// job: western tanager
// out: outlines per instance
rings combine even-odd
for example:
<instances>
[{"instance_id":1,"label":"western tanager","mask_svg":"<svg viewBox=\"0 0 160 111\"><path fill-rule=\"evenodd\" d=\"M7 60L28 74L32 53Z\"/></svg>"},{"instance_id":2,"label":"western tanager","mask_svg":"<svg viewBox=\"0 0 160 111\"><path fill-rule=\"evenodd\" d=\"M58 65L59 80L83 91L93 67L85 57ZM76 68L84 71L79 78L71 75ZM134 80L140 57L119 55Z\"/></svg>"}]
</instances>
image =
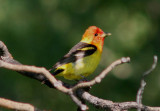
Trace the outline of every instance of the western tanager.
<instances>
[{"instance_id":1,"label":"western tanager","mask_svg":"<svg viewBox=\"0 0 160 111\"><path fill-rule=\"evenodd\" d=\"M73 47L62 59L55 64L51 70L55 69L53 73L52 73L53 75L62 76L67 79L72 80L78 80L89 75L94 72L94 71L99 63L101 56L103 48L104 41L105 37L111 35L111 33L105 33L99 28L95 26L90 26L85 32L80 42Z\"/></svg>"}]
</instances>

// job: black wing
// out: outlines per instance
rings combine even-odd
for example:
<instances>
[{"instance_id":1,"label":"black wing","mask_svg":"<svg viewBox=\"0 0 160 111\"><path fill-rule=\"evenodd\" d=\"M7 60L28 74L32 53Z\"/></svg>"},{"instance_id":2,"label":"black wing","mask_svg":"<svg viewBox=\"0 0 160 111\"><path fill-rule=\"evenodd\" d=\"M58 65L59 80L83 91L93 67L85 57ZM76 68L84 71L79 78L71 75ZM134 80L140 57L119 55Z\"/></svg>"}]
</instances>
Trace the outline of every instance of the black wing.
<instances>
[{"instance_id":1,"label":"black wing","mask_svg":"<svg viewBox=\"0 0 160 111\"><path fill-rule=\"evenodd\" d=\"M60 66L71 62L75 62L77 60L82 58L93 54L97 49L98 48L94 45L82 42L80 42L74 46L62 59L53 66L53 68L56 68ZM83 48L88 48L86 50Z\"/></svg>"}]
</instances>

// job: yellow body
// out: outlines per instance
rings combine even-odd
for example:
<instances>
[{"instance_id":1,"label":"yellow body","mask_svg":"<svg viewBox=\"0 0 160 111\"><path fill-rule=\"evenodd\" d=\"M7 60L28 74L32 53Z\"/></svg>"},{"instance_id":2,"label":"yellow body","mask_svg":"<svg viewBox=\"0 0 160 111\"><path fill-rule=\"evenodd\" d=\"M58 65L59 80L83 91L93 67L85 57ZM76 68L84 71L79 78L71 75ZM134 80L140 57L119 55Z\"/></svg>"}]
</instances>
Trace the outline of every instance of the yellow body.
<instances>
[{"instance_id":1,"label":"yellow body","mask_svg":"<svg viewBox=\"0 0 160 111\"><path fill-rule=\"evenodd\" d=\"M58 74L58 76L62 76L67 79L71 80L75 79L73 80L78 80L84 77L86 77L92 73L93 73L99 63L101 56L101 52L98 50L96 50L94 54L91 55L78 60L74 63L71 63L65 64L57 68L58 69L65 69L64 71Z\"/></svg>"}]
</instances>

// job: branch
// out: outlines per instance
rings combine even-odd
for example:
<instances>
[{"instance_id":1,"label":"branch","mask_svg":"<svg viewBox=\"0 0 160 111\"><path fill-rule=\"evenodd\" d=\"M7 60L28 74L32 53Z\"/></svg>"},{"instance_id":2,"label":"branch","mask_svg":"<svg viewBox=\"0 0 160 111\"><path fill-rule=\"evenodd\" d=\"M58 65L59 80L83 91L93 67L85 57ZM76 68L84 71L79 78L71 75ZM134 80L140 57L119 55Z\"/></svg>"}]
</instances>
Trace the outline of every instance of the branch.
<instances>
[{"instance_id":1,"label":"branch","mask_svg":"<svg viewBox=\"0 0 160 111\"><path fill-rule=\"evenodd\" d=\"M148 111L160 111L160 107L154 107L146 106L141 104L137 104L139 103L133 101L129 102L123 102L119 103L108 100L101 99L92 95L85 91L81 89L78 91L78 96L89 102L91 104L92 104L97 107L103 109L111 111L120 111L124 110L135 109L140 108L141 110Z\"/></svg>"},{"instance_id":2,"label":"branch","mask_svg":"<svg viewBox=\"0 0 160 111\"><path fill-rule=\"evenodd\" d=\"M17 102L2 98L0 98L0 107L2 107L14 110L28 111L41 111L33 106L33 105L26 103Z\"/></svg>"},{"instance_id":3,"label":"branch","mask_svg":"<svg viewBox=\"0 0 160 111\"><path fill-rule=\"evenodd\" d=\"M4 62L16 65L23 65L21 63L14 59L13 58L9 51L8 50L5 44L1 41L0 42L0 60L2 60ZM23 71L24 70L20 71L16 71L19 73L25 76L29 77L33 79L35 79L47 85L48 87L53 88L55 87L53 86L52 83L49 82L45 76L39 73L40 74L35 74L35 72L31 73L33 72ZM63 85L66 85L66 87L70 87L68 85L64 83Z\"/></svg>"},{"instance_id":4,"label":"branch","mask_svg":"<svg viewBox=\"0 0 160 111\"><path fill-rule=\"evenodd\" d=\"M36 74L40 73L44 75L51 83L55 88L65 93L68 93L68 89L61 84L62 83L58 81L58 79L57 81L55 77L50 74L52 73L49 73L49 71L42 67L42 68L37 67L33 66L21 65L16 65L5 62L4 63L1 59L0 62L0 67L6 68L11 70L20 71L34 72Z\"/></svg>"},{"instance_id":5,"label":"branch","mask_svg":"<svg viewBox=\"0 0 160 111\"><path fill-rule=\"evenodd\" d=\"M155 55L154 57L153 60L154 58L153 63L150 69L143 74L142 77L140 87L137 93L137 95L136 100L139 105L142 104L142 98L145 86L146 86L146 84L145 80L144 80L146 76L150 74L156 67L158 59L157 55L156 57ZM141 111L141 108L138 108L138 111Z\"/></svg>"}]
</instances>

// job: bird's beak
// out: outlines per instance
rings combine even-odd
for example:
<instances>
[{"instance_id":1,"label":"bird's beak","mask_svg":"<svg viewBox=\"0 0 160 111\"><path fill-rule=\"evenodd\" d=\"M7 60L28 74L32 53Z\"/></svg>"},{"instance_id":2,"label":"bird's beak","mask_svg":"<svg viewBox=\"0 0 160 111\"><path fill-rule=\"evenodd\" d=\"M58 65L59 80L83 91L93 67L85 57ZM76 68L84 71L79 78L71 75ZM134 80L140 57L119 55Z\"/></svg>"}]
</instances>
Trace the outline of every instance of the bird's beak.
<instances>
[{"instance_id":1,"label":"bird's beak","mask_svg":"<svg viewBox=\"0 0 160 111\"><path fill-rule=\"evenodd\" d=\"M106 32L108 33L104 33L104 37L107 37L113 34Z\"/></svg>"},{"instance_id":2,"label":"bird's beak","mask_svg":"<svg viewBox=\"0 0 160 111\"><path fill-rule=\"evenodd\" d=\"M111 35L111 33L105 33L101 36L103 37L107 37Z\"/></svg>"}]
</instances>

